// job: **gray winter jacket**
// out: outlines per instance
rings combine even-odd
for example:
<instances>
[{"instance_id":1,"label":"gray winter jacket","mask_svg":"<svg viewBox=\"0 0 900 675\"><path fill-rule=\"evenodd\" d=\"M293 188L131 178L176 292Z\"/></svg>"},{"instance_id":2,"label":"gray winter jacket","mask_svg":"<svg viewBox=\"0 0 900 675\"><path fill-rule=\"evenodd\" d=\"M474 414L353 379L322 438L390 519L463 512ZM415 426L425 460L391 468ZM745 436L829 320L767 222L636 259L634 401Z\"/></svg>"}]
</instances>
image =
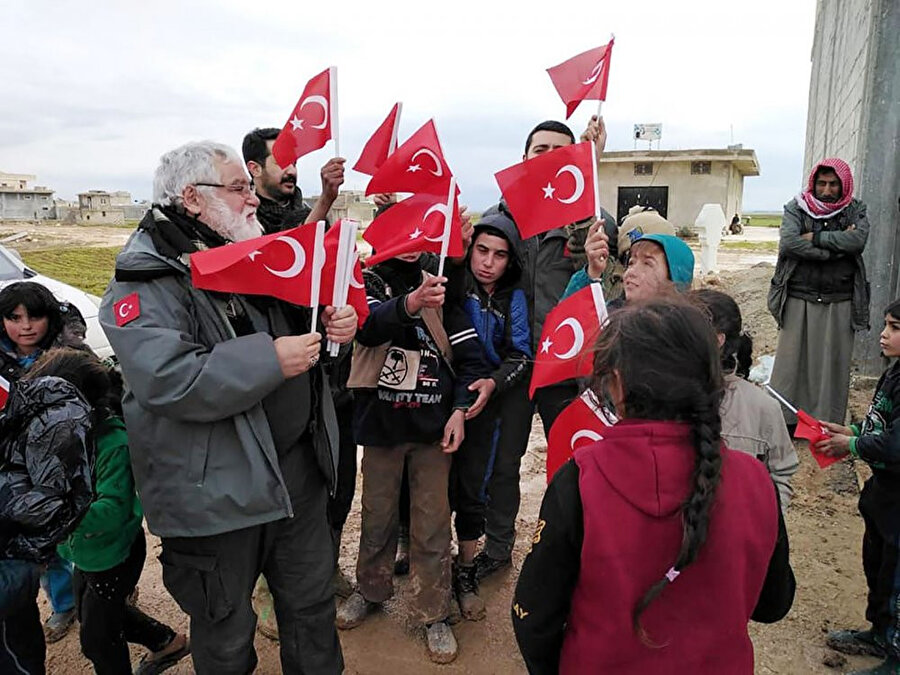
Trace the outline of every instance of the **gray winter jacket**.
<instances>
[{"instance_id":1,"label":"gray winter jacket","mask_svg":"<svg viewBox=\"0 0 900 675\"><path fill-rule=\"evenodd\" d=\"M862 255L870 228L866 213L866 204L854 198L849 205L835 217L836 227L831 231L821 231L816 227L817 221L804 212L794 199L785 205L780 234L778 259L768 295L768 308L780 328L783 323L783 313L788 294L789 283L801 260L824 261L832 260L840 256L853 256L856 266L851 303L851 325L854 330L867 330L869 326L869 287ZM803 239L801 235L814 232L813 242ZM850 225L854 225L854 229L846 230Z\"/></svg>"},{"instance_id":2,"label":"gray winter jacket","mask_svg":"<svg viewBox=\"0 0 900 675\"><path fill-rule=\"evenodd\" d=\"M126 383L123 405L135 480L150 530L158 536L206 536L252 526L294 515L262 400L285 382L270 335L264 331L236 338L220 299L191 285L189 269L181 262L159 255L146 231L138 228L117 258L117 275L141 281L112 281L102 299L100 322L120 362ZM317 446L317 457L332 491L336 467L336 430L330 396L315 396L317 402L297 400L298 414L310 414L310 423L334 437ZM137 293L137 316L121 326L116 323L116 303ZM267 318L247 307L254 326L266 326Z\"/></svg>"}]
</instances>

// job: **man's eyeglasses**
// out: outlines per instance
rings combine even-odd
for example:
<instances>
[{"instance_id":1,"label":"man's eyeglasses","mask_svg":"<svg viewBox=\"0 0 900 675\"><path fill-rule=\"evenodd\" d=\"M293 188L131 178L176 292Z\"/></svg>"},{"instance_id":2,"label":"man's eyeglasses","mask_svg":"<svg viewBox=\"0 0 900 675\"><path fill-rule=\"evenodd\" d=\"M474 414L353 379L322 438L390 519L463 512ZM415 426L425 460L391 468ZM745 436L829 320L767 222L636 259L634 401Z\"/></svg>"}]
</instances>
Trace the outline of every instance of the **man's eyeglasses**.
<instances>
[{"instance_id":1,"label":"man's eyeglasses","mask_svg":"<svg viewBox=\"0 0 900 675\"><path fill-rule=\"evenodd\" d=\"M227 185L218 183L198 182L193 185L200 186L224 188L228 191L233 193L240 194L245 197L248 196L254 192L254 187L252 183L236 183Z\"/></svg>"}]
</instances>

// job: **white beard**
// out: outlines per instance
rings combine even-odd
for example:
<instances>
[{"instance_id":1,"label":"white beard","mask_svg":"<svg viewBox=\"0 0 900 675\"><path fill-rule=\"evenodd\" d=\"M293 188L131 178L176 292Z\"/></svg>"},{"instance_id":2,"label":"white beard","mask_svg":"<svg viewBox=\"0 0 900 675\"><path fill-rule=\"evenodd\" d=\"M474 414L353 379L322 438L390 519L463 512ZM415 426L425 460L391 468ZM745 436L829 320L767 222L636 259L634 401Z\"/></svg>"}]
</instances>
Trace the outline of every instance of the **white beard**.
<instances>
[{"instance_id":1,"label":"white beard","mask_svg":"<svg viewBox=\"0 0 900 675\"><path fill-rule=\"evenodd\" d=\"M262 228L254 213L251 218L246 217L250 207L246 207L241 213L235 213L225 201L211 195L207 200L208 206L204 221L211 229L232 242L238 242L262 236L263 232Z\"/></svg>"}]
</instances>

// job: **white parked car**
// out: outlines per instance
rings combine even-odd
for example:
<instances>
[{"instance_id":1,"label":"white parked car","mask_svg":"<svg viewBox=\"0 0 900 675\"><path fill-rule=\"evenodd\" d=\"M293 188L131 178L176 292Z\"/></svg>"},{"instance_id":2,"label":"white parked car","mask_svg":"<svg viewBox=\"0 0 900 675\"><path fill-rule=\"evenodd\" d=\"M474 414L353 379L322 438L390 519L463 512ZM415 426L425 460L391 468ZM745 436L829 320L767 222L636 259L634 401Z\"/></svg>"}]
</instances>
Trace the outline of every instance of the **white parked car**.
<instances>
[{"instance_id":1,"label":"white parked car","mask_svg":"<svg viewBox=\"0 0 900 675\"><path fill-rule=\"evenodd\" d=\"M62 282L40 274L28 268L17 253L0 245L0 288L17 281L28 281L40 283L51 291L59 300L71 303L81 312L87 324L86 343L99 357L104 359L113 356L113 351L99 323L98 310L101 299Z\"/></svg>"}]
</instances>

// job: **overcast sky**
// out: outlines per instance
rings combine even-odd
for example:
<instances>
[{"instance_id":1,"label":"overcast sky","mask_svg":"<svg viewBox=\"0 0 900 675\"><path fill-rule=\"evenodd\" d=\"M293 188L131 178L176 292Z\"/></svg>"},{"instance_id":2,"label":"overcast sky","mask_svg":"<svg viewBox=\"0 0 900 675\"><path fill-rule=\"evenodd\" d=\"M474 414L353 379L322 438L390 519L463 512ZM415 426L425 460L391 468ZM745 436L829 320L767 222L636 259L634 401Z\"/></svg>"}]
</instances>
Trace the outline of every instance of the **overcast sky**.
<instances>
[{"instance_id":1,"label":"overcast sky","mask_svg":"<svg viewBox=\"0 0 900 675\"><path fill-rule=\"evenodd\" d=\"M244 133L255 126L283 126L307 79L330 65L338 66L341 149L352 165L369 135L397 100L404 102L400 141L433 116L448 160L463 190L463 202L478 210L498 199L493 173L520 160L527 132L540 120L564 117L564 109L544 69L617 36L604 114L609 131L608 150L631 150L634 123L662 122L662 149L723 148L733 140L757 151L762 175L745 181L744 210L779 210L801 184L815 0L757 0L751 3L693 0L506 2L458 0L448 3L383 0L228 2L49 2L41 0L5 0L2 5L0 117L0 171L32 174L66 200L87 189L129 190L136 199L150 198L152 174L161 153L190 140L210 138L239 147ZM333 154L331 144L299 161L300 184L307 194L319 193L318 168ZM569 121L577 136L596 104L585 101ZM349 171L345 187L363 189L367 177Z\"/></svg>"}]
</instances>

